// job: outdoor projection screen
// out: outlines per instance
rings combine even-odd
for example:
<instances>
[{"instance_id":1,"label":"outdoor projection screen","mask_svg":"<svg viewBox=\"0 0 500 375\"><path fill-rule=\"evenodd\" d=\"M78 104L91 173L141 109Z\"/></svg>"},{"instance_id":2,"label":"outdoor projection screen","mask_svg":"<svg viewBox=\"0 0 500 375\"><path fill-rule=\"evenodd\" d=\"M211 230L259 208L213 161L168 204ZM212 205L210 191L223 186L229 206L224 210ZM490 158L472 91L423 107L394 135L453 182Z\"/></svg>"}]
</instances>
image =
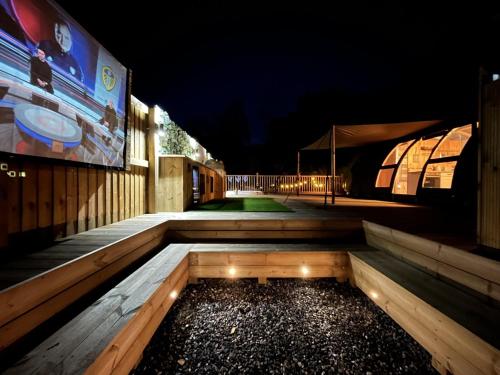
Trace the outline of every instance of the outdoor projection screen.
<instances>
[{"instance_id":1,"label":"outdoor projection screen","mask_svg":"<svg viewBox=\"0 0 500 375\"><path fill-rule=\"evenodd\" d=\"M105 49L54 2L47 0L0 0L0 152L12 154L35 156L123 168L126 136L127 69L109 54Z\"/></svg>"}]
</instances>

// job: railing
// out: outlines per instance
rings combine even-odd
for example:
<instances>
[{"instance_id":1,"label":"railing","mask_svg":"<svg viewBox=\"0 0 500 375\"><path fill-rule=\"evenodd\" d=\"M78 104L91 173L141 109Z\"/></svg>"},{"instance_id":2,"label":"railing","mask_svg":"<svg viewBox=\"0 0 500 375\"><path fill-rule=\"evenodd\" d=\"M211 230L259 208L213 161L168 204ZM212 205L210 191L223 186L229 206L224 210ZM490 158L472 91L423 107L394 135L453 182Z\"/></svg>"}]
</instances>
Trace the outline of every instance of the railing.
<instances>
[{"instance_id":1,"label":"railing","mask_svg":"<svg viewBox=\"0 0 500 375\"><path fill-rule=\"evenodd\" d=\"M226 175L226 191L261 191L265 193L285 194L297 192L307 194L325 194L325 188L327 194L331 194L331 178L323 175L302 175L298 177L295 175ZM336 195L344 193L341 176L335 176L335 191Z\"/></svg>"}]
</instances>

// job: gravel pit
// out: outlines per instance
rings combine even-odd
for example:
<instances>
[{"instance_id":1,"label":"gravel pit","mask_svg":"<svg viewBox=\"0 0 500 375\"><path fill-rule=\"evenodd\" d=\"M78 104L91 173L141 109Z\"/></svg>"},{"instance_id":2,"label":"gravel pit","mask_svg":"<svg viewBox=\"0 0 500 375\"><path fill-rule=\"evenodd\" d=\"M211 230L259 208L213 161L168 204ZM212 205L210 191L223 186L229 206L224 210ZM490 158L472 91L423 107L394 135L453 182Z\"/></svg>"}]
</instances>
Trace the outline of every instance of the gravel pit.
<instances>
[{"instance_id":1,"label":"gravel pit","mask_svg":"<svg viewBox=\"0 0 500 375\"><path fill-rule=\"evenodd\" d=\"M276 374L438 374L431 366L431 356L387 315L364 295L360 290L350 287L348 283L339 284L332 279L302 280L288 279L270 279L267 285L258 285L255 280L213 280L202 280L198 285L188 285L173 306L144 351L143 358L132 374L169 374L178 373L215 374L253 374L257 373Z\"/></svg>"}]
</instances>

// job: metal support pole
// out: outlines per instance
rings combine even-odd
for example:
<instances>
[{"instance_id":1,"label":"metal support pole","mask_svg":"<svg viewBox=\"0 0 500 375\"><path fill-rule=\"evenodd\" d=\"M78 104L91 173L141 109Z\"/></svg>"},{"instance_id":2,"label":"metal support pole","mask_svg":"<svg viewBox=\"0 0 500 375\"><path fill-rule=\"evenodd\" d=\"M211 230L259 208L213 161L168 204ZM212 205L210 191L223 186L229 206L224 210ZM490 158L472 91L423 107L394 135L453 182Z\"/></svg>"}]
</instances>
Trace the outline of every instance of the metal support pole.
<instances>
[{"instance_id":1,"label":"metal support pole","mask_svg":"<svg viewBox=\"0 0 500 375\"><path fill-rule=\"evenodd\" d=\"M332 125L331 136L331 196L331 203L335 205L335 189L336 161L336 147L335 140L336 142L335 135L335 125Z\"/></svg>"}]
</instances>

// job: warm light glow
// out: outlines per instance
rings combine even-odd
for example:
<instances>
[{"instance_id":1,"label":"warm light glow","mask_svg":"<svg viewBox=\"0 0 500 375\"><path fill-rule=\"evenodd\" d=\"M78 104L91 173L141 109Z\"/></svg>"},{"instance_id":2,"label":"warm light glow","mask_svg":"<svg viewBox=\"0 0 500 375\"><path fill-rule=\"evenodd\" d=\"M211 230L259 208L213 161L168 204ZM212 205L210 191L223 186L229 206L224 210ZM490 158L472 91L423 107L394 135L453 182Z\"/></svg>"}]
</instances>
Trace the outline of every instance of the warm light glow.
<instances>
[{"instance_id":1,"label":"warm light glow","mask_svg":"<svg viewBox=\"0 0 500 375\"><path fill-rule=\"evenodd\" d=\"M230 276L234 276L236 273L236 269L234 267L230 267L228 271Z\"/></svg>"},{"instance_id":2,"label":"warm light glow","mask_svg":"<svg viewBox=\"0 0 500 375\"><path fill-rule=\"evenodd\" d=\"M305 276L309 274L309 270L307 266L302 266L301 269L302 274Z\"/></svg>"},{"instance_id":3,"label":"warm light glow","mask_svg":"<svg viewBox=\"0 0 500 375\"><path fill-rule=\"evenodd\" d=\"M377 292L373 291L369 293L371 294L370 295L373 299L377 299L379 296Z\"/></svg>"},{"instance_id":4,"label":"warm light glow","mask_svg":"<svg viewBox=\"0 0 500 375\"><path fill-rule=\"evenodd\" d=\"M280 188L283 189L284 187L283 183L282 185L281 183Z\"/></svg>"},{"instance_id":5,"label":"warm light glow","mask_svg":"<svg viewBox=\"0 0 500 375\"><path fill-rule=\"evenodd\" d=\"M176 299L178 295L177 291L173 290L170 294L170 296L172 299Z\"/></svg>"},{"instance_id":6,"label":"warm light glow","mask_svg":"<svg viewBox=\"0 0 500 375\"><path fill-rule=\"evenodd\" d=\"M304 184L301 182L298 184L301 186Z\"/></svg>"},{"instance_id":7,"label":"warm light glow","mask_svg":"<svg viewBox=\"0 0 500 375\"><path fill-rule=\"evenodd\" d=\"M190 146L192 147L190 148L197 149L199 145L199 144L195 139L190 136L188 136Z\"/></svg>"},{"instance_id":8,"label":"warm light glow","mask_svg":"<svg viewBox=\"0 0 500 375\"><path fill-rule=\"evenodd\" d=\"M315 178L313 176L312 181L315 181Z\"/></svg>"}]
</instances>

